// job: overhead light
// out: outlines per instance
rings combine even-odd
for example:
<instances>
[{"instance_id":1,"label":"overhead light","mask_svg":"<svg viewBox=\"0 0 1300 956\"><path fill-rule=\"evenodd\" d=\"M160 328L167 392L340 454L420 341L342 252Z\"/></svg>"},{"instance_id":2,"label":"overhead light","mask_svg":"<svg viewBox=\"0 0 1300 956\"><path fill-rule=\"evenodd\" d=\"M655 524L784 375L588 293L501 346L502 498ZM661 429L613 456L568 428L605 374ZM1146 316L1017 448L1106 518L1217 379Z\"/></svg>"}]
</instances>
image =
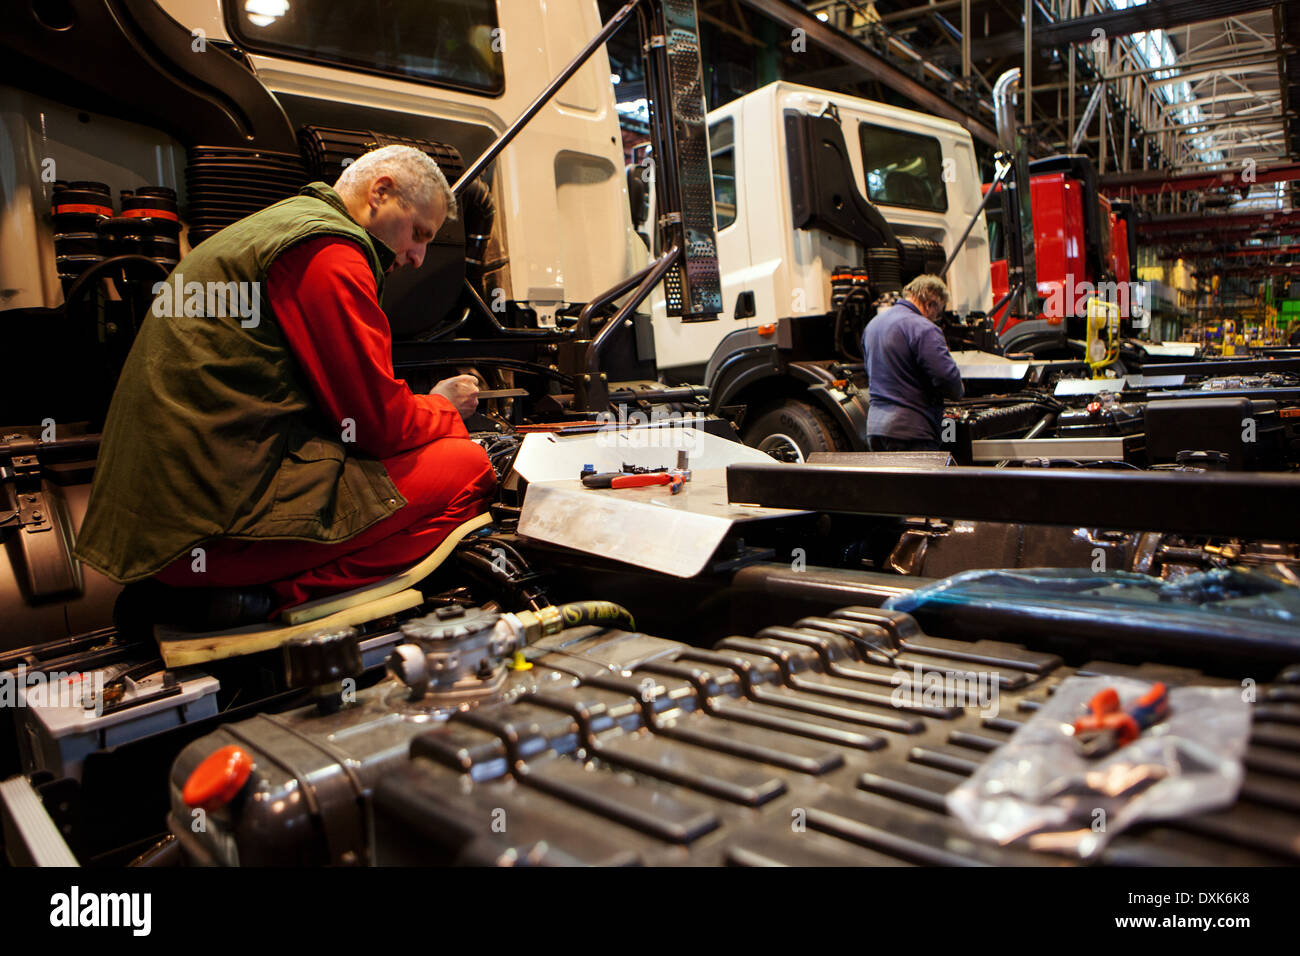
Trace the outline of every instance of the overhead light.
<instances>
[{"instance_id":1,"label":"overhead light","mask_svg":"<svg viewBox=\"0 0 1300 956\"><path fill-rule=\"evenodd\" d=\"M826 22L829 20L829 16L825 11L816 13L816 15L819 20Z\"/></svg>"},{"instance_id":2,"label":"overhead light","mask_svg":"<svg viewBox=\"0 0 1300 956\"><path fill-rule=\"evenodd\" d=\"M289 0L246 0L244 8L250 23L259 27L265 27L270 25L289 11Z\"/></svg>"},{"instance_id":3,"label":"overhead light","mask_svg":"<svg viewBox=\"0 0 1300 956\"><path fill-rule=\"evenodd\" d=\"M610 80L613 85L618 85L621 81L621 76L617 74L610 74Z\"/></svg>"}]
</instances>

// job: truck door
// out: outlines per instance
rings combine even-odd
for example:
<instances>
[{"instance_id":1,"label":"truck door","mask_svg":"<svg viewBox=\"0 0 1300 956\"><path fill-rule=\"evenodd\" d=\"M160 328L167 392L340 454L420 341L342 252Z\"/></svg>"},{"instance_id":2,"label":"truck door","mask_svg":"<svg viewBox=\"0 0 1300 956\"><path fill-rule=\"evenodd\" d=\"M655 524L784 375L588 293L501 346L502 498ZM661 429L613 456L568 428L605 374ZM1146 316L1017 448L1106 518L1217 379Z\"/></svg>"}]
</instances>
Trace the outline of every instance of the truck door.
<instances>
[{"instance_id":1,"label":"truck door","mask_svg":"<svg viewBox=\"0 0 1300 956\"><path fill-rule=\"evenodd\" d=\"M753 317L735 316L736 298L744 289L748 278L748 271L735 269L731 264L748 264L750 260L749 227L746 197L746 185L743 173L743 159L736 142L736 121L727 117L711 125L709 129L716 223L716 239L723 286L723 312L719 318L727 324L728 328L752 325Z\"/></svg>"}]
</instances>

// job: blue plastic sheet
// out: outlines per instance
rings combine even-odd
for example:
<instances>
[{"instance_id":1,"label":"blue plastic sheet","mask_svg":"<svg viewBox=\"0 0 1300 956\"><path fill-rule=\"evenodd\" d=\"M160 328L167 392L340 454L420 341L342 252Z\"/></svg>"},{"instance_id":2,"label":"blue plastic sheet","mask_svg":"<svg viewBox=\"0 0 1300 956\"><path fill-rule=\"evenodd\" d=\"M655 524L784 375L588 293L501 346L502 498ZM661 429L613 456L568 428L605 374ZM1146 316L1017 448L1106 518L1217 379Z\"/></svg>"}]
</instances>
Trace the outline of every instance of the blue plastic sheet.
<instances>
[{"instance_id":1,"label":"blue plastic sheet","mask_svg":"<svg viewBox=\"0 0 1300 956\"><path fill-rule=\"evenodd\" d=\"M941 610L946 607L993 607L1036 608L1066 617L1079 615L1112 619L1119 623L1143 623L1167 627L1183 626L1196 631L1214 630L1226 636L1292 638L1300 645L1300 589L1272 574L1244 568L1223 568L1189 575L1170 581L1131 572L1098 572L1051 568L1020 570L978 570L963 572L888 601L886 607L909 613Z\"/></svg>"}]
</instances>

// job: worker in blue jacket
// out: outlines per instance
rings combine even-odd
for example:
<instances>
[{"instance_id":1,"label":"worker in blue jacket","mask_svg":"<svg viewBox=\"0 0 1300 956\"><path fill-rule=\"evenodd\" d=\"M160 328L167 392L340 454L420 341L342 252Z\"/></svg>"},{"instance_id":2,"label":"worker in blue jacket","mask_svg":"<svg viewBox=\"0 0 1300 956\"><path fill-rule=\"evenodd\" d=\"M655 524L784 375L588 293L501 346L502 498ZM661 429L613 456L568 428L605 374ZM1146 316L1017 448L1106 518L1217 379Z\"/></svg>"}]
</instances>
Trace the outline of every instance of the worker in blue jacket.
<instances>
[{"instance_id":1,"label":"worker in blue jacket","mask_svg":"<svg viewBox=\"0 0 1300 956\"><path fill-rule=\"evenodd\" d=\"M904 298L874 317L866 326L863 342L869 386L868 441L871 451L916 451L941 450L940 431L944 398L962 398L963 388L960 373L950 353L943 334L936 322L949 301L949 291L939 276L921 275L912 280L903 291Z\"/></svg>"}]
</instances>

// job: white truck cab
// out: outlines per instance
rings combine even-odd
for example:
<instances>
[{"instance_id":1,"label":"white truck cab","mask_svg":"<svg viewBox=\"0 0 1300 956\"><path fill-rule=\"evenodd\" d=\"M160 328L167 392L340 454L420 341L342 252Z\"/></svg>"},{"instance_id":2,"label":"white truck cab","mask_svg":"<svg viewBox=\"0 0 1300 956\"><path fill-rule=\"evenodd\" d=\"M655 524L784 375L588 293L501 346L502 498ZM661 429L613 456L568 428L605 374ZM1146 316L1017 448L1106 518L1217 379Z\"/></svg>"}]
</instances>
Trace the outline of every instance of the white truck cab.
<instances>
[{"instance_id":1,"label":"white truck cab","mask_svg":"<svg viewBox=\"0 0 1300 956\"><path fill-rule=\"evenodd\" d=\"M336 3L332 0L158 0L158 9L192 35L191 52L196 64L213 48L240 50L240 58L275 98L293 130L307 125L354 129L449 143L469 162L499 135L602 26L596 0L561 3L483 0ZM497 278L503 297L529 304L545 324L561 302L584 302L646 263L646 251L632 229L608 57L602 47L499 157L491 182L498 220L499 257L510 260ZM152 185L175 188L183 210L187 205L186 146L177 134L187 123L179 110L170 114L163 89L108 90L106 99L134 98L139 120L127 120L94 102L72 106L34 90L0 85L0 138L15 163L0 183L0 309L54 307L62 301L49 214L53 179L103 181L114 191ZM222 107L233 112L244 106L232 97ZM101 73L109 79L115 67L106 62Z\"/></svg>"},{"instance_id":2,"label":"white truck cab","mask_svg":"<svg viewBox=\"0 0 1300 956\"><path fill-rule=\"evenodd\" d=\"M780 346L780 321L832 313L831 275L840 267L867 267L884 261L866 246L888 244L867 221L873 208L902 245L901 283L922 271L938 271L980 206L982 193L971 135L952 121L859 98L785 82L774 82L708 113L723 310L718 323L671 322L658 298L654 303L653 319L658 366L665 381L702 383L714 390L714 406L747 405L742 431L753 441L753 426L769 409L795 402L810 406L818 417L831 417L838 434L795 436L801 452L860 446L859 418L853 387L832 384L852 376L824 367L833 359L853 366L827 342L820 356L812 340ZM992 304L987 230L981 213L946 277L952 296L949 308L959 315L987 312ZM768 376L739 375L732 354L744 351L772 371ZM802 395L808 384L827 384L844 398ZM843 181L835 182L834 163L821 164L818 153L846 165ZM791 361L754 353L765 342ZM897 281L881 283L881 293L897 287ZM809 143L816 151L799 158Z\"/></svg>"}]
</instances>

